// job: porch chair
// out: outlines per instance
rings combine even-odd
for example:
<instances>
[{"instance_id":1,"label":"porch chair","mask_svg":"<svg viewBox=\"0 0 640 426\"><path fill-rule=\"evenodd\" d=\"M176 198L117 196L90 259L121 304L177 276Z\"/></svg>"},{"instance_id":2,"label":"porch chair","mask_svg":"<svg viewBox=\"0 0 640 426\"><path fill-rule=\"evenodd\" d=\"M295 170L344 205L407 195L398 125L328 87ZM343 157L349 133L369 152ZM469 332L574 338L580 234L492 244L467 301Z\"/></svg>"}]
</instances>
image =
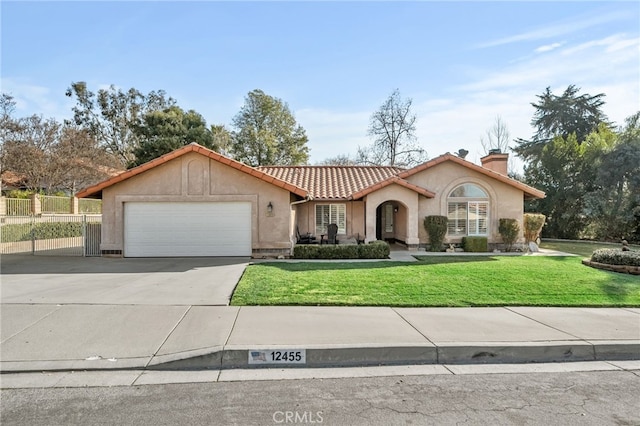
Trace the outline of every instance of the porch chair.
<instances>
[{"instance_id":1,"label":"porch chair","mask_svg":"<svg viewBox=\"0 0 640 426\"><path fill-rule=\"evenodd\" d=\"M336 238L338 230L338 228L337 224L333 223L328 225L327 231L328 235L328 243L331 244L337 244L338 242Z\"/></svg>"},{"instance_id":2,"label":"porch chair","mask_svg":"<svg viewBox=\"0 0 640 426\"><path fill-rule=\"evenodd\" d=\"M296 227L296 237L297 239L296 244L318 244L318 242L315 236L310 233L307 233L304 235L301 234L297 225Z\"/></svg>"}]
</instances>

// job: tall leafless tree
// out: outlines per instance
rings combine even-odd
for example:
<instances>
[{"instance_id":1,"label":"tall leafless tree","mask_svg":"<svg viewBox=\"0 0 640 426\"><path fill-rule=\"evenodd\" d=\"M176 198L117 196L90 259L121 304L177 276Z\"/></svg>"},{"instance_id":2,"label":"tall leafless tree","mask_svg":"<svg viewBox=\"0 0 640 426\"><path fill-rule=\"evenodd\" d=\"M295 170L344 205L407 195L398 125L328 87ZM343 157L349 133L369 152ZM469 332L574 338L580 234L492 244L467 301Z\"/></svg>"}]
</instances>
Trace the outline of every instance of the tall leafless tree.
<instances>
[{"instance_id":1,"label":"tall leafless tree","mask_svg":"<svg viewBox=\"0 0 640 426\"><path fill-rule=\"evenodd\" d=\"M509 150L510 134L507 126L500 115L496 115L494 123L488 130L487 128L485 135L480 138L481 144L484 150L484 155L488 154L490 150L498 149L505 154Z\"/></svg>"},{"instance_id":2,"label":"tall leafless tree","mask_svg":"<svg viewBox=\"0 0 640 426\"><path fill-rule=\"evenodd\" d=\"M73 194L79 189L104 179L114 172L121 170L117 158L109 153L86 131L68 123L64 125L52 118L46 119L39 115L17 118L12 117L15 104L10 96L3 94L0 109L0 133L1 137L0 154L0 161L2 172L10 172L19 178L26 189L33 191L42 191L49 193L63 191Z\"/></svg>"},{"instance_id":3,"label":"tall leafless tree","mask_svg":"<svg viewBox=\"0 0 640 426\"><path fill-rule=\"evenodd\" d=\"M426 151L417 144L415 134L416 115L411 112L412 99L408 98L403 100L397 88L392 93L376 112L371 115L368 135L374 137L374 142L370 147L358 147L357 162L361 164L382 165L409 167L426 160Z\"/></svg>"}]
</instances>

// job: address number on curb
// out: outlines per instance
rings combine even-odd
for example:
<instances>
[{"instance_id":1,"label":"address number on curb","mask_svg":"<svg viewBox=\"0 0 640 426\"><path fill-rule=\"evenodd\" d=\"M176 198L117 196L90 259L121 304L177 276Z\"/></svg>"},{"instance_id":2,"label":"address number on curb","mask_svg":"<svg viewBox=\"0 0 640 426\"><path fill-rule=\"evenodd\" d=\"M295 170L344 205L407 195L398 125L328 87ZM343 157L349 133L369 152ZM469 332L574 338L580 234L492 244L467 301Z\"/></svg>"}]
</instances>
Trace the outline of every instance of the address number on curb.
<instances>
[{"instance_id":1,"label":"address number on curb","mask_svg":"<svg viewBox=\"0 0 640 426\"><path fill-rule=\"evenodd\" d=\"M249 350L248 355L248 364L306 364L306 350L304 349L287 350L281 349L275 350Z\"/></svg>"}]
</instances>

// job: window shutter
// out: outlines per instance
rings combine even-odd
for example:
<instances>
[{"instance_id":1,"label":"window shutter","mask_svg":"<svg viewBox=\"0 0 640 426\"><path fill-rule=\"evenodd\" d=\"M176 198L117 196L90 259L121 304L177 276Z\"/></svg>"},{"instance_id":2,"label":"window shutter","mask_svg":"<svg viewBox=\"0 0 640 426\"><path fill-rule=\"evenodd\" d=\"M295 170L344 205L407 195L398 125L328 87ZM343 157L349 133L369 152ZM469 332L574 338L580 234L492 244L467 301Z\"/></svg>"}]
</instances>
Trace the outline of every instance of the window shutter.
<instances>
[{"instance_id":1,"label":"window shutter","mask_svg":"<svg viewBox=\"0 0 640 426\"><path fill-rule=\"evenodd\" d=\"M321 235L327 233L327 229L329 212L329 205L316 205L316 229L315 233Z\"/></svg>"},{"instance_id":2,"label":"window shutter","mask_svg":"<svg viewBox=\"0 0 640 426\"><path fill-rule=\"evenodd\" d=\"M461 202L449 202L448 205L448 229L447 231L449 235L466 235L467 231L467 203Z\"/></svg>"},{"instance_id":3,"label":"window shutter","mask_svg":"<svg viewBox=\"0 0 640 426\"><path fill-rule=\"evenodd\" d=\"M338 205L336 222L338 226L338 233L341 234L346 234L346 205L344 204L340 204Z\"/></svg>"}]
</instances>

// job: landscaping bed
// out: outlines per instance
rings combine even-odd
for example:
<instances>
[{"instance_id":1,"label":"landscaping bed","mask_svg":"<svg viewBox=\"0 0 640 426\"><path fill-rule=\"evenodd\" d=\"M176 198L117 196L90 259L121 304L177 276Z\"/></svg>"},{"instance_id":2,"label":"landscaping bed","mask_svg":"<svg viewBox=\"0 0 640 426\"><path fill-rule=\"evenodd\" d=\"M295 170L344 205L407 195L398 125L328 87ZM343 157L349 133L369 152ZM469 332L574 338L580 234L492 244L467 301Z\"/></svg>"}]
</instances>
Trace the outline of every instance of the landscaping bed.
<instances>
[{"instance_id":1,"label":"landscaping bed","mask_svg":"<svg viewBox=\"0 0 640 426\"><path fill-rule=\"evenodd\" d=\"M625 273L635 275L640 275L640 266L618 265L596 262L589 259L583 259L582 264L598 269L610 271L620 273Z\"/></svg>"},{"instance_id":2,"label":"landscaping bed","mask_svg":"<svg viewBox=\"0 0 640 426\"><path fill-rule=\"evenodd\" d=\"M584 259L583 264L599 269L607 270L622 273L627 273L635 275L640 275L640 251L632 251L628 249L625 251L619 249L603 248L594 251L590 259Z\"/></svg>"}]
</instances>

